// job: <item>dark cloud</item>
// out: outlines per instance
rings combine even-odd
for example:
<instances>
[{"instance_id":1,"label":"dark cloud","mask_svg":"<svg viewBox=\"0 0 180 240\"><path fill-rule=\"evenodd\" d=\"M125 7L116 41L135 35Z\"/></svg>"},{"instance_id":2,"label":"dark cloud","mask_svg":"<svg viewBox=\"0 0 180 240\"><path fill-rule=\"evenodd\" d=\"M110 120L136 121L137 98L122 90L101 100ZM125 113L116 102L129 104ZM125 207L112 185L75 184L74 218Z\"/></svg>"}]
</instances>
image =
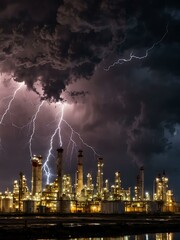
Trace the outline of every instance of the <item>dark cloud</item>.
<instances>
[{"instance_id":1,"label":"dark cloud","mask_svg":"<svg viewBox=\"0 0 180 240\"><path fill-rule=\"evenodd\" d=\"M48 71L54 76L49 81L53 80L54 89L50 88L47 82L46 77L42 76L43 88L46 90L43 97L52 100L58 100L62 92L67 84L80 78L89 79L93 74L96 66L116 45L123 37L124 17L124 9L121 1L117 4L104 1L95 2L95 1L90 2L78 1L74 2L70 1L65 1L59 7L57 11L57 22L55 27L48 19L46 10L41 18L44 22L44 26L36 20L36 10L32 15L30 5L12 3L3 8L4 17L7 17L6 21L8 21L11 27L5 27L2 21L1 47L1 55L2 71L9 66L9 70L13 71L17 81L22 81L22 76L26 76L23 80L34 90L33 86L40 74L42 75L42 68L48 68ZM13 17L9 20L7 12L11 10L11 16L14 8L18 8L17 14L17 24L11 23ZM18 17L22 11L33 17L28 20ZM33 76L28 77L31 70ZM117 6L119 10L117 13Z\"/></svg>"},{"instance_id":2,"label":"dark cloud","mask_svg":"<svg viewBox=\"0 0 180 240\"><path fill-rule=\"evenodd\" d=\"M8 21L13 24L17 24L19 22L33 22L42 23L44 24L46 22L55 23L56 17L57 9L60 3L60 1L58 0L54 0L53 3L49 0L39 1L41 0L33 1L13 0L1 0L0 13L0 21L6 23L4 22Z\"/></svg>"},{"instance_id":3,"label":"dark cloud","mask_svg":"<svg viewBox=\"0 0 180 240\"><path fill-rule=\"evenodd\" d=\"M141 107L140 113L135 119L130 128L128 132L128 149L129 153L133 156L134 160L138 163L139 167L143 165L145 161L149 160L152 156L154 154L158 154L162 152L170 146L170 145L165 137L164 133L164 129L161 121L157 121L154 125L153 120L155 120L151 118L151 111L149 115L146 111L149 111L143 103Z\"/></svg>"}]
</instances>

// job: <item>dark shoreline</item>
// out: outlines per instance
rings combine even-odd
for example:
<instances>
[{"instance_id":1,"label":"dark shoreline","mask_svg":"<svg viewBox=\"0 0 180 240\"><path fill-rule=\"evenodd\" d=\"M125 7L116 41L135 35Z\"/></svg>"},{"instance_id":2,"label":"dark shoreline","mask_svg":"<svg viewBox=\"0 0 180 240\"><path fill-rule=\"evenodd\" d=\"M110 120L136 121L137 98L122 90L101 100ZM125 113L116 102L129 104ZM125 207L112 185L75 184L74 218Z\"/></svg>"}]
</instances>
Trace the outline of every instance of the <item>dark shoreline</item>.
<instances>
[{"instance_id":1,"label":"dark shoreline","mask_svg":"<svg viewBox=\"0 0 180 240\"><path fill-rule=\"evenodd\" d=\"M82 237L116 237L126 235L131 235L145 233L170 232L180 232L180 215L176 214L125 214L121 215L113 214L109 215L105 214L79 214L37 215L7 214L0 214L0 239L11 239L15 237L19 239L24 239L25 236L26 239L39 238L53 238L64 239Z\"/></svg>"}]
</instances>

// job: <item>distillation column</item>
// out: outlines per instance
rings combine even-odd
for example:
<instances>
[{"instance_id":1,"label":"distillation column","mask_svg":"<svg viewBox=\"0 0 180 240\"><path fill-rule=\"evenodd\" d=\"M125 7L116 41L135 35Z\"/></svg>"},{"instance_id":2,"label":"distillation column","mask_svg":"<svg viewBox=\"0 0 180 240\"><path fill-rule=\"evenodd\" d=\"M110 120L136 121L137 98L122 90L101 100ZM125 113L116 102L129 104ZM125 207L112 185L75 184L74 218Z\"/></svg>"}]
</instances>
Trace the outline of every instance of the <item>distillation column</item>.
<instances>
[{"instance_id":1,"label":"distillation column","mask_svg":"<svg viewBox=\"0 0 180 240\"><path fill-rule=\"evenodd\" d=\"M78 152L78 162L77 166L76 179L76 195L79 196L81 195L81 192L83 188L83 166L82 162L83 156L83 152L84 151L80 150Z\"/></svg>"},{"instance_id":2,"label":"distillation column","mask_svg":"<svg viewBox=\"0 0 180 240\"><path fill-rule=\"evenodd\" d=\"M120 172L116 172L115 175L115 190L114 188L115 194L115 198L118 199L120 198L121 187L121 183Z\"/></svg>"},{"instance_id":3,"label":"distillation column","mask_svg":"<svg viewBox=\"0 0 180 240\"><path fill-rule=\"evenodd\" d=\"M32 195L34 196L38 194L39 196L42 192L42 158L43 157L34 155L32 158Z\"/></svg>"},{"instance_id":4,"label":"distillation column","mask_svg":"<svg viewBox=\"0 0 180 240\"><path fill-rule=\"evenodd\" d=\"M63 157L63 148L59 148L58 150L57 148L57 169L58 185L58 200L60 200L62 196L62 191L63 193L62 189L63 173L62 173Z\"/></svg>"},{"instance_id":5,"label":"distillation column","mask_svg":"<svg viewBox=\"0 0 180 240\"><path fill-rule=\"evenodd\" d=\"M98 160L97 169L98 167L97 178L97 193L100 194L102 193L103 187L103 164L104 166L103 162L103 158L99 157Z\"/></svg>"},{"instance_id":6,"label":"distillation column","mask_svg":"<svg viewBox=\"0 0 180 240\"><path fill-rule=\"evenodd\" d=\"M144 200L144 167L141 167L140 170L140 199L143 200Z\"/></svg>"},{"instance_id":7,"label":"distillation column","mask_svg":"<svg viewBox=\"0 0 180 240\"><path fill-rule=\"evenodd\" d=\"M165 174L165 171L163 171L162 178L162 200L166 202L167 198L168 184L168 179Z\"/></svg>"}]
</instances>

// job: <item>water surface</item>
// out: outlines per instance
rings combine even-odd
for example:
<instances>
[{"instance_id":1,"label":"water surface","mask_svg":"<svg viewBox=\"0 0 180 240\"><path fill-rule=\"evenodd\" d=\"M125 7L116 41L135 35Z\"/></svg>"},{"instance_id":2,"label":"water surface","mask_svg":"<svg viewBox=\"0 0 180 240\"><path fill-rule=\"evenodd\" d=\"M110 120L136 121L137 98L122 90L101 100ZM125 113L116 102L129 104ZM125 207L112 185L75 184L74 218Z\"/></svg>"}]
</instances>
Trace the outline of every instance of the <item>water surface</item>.
<instances>
[{"instance_id":1,"label":"water surface","mask_svg":"<svg viewBox=\"0 0 180 240\"><path fill-rule=\"evenodd\" d=\"M180 240L180 233L157 233L155 234L145 234L135 235L131 235L116 237L108 237L96 238L71 238L68 240Z\"/></svg>"}]
</instances>

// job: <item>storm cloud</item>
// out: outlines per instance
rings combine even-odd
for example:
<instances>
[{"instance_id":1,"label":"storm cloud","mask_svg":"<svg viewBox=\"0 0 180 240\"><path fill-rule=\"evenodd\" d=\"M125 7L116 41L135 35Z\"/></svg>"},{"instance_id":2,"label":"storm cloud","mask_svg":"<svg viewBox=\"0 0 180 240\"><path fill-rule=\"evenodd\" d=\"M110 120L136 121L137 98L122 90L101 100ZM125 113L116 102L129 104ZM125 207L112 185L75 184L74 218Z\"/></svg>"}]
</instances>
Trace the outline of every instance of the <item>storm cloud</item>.
<instances>
[{"instance_id":1,"label":"storm cloud","mask_svg":"<svg viewBox=\"0 0 180 240\"><path fill-rule=\"evenodd\" d=\"M28 18L30 14L27 6L15 4L7 5L2 11L4 18L1 25L1 42L0 46L1 50L1 71L9 70L13 72L16 81L25 81L28 87L34 89L34 84L40 76L44 93L43 97L49 100L53 100L58 101L62 92L71 81L75 81L80 78L87 79L91 78L98 63L114 49L118 43L124 36L123 32L124 22L124 14L123 5L120 1L118 4L110 4L104 0L98 3L94 1L90 2L78 1L74 2L68 1L64 1L57 10L57 15L53 18L57 20L56 26L52 20L52 24L49 20L45 13L43 25L33 12L32 18ZM17 17L9 18L9 11L13 15L12 11L17 11ZM23 13L27 13L27 18L19 17ZM117 15L117 7L120 9ZM53 87L51 86L53 81Z\"/></svg>"}]
</instances>

